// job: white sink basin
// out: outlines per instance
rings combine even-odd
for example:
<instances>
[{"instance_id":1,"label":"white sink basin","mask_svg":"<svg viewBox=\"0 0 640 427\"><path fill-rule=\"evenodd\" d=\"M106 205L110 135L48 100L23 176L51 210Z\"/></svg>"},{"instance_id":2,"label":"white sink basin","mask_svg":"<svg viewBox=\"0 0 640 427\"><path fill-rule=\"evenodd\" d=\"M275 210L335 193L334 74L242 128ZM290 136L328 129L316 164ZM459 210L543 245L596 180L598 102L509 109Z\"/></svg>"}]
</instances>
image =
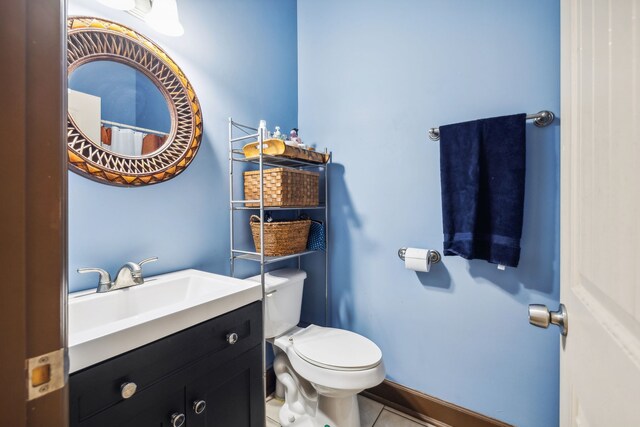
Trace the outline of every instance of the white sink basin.
<instances>
[{"instance_id":1,"label":"white sink basin","mask_svg":"<svg viewBox=\"0 0 640 427\"><path fill-rule=\"evenodd\" d=\"M69 294L68 317L70 371L71 373L105 360L261 299L260 283L190 269L148 278L144 284L99 294L92 290Z\"/></svg>"}]
</instances>

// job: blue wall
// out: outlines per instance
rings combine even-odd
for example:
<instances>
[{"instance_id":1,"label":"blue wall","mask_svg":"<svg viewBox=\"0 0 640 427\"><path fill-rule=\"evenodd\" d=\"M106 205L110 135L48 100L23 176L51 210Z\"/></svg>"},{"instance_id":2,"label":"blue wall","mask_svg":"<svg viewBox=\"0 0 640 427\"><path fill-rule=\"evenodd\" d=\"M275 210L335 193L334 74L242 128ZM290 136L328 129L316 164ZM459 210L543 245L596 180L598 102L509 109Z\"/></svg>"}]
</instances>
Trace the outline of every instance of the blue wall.
<instances>
[{"instance_id":1,"label":"blue wall","mask_svg":"<svg viewBox=\"0 0 640 427\"><path fill-rule=\"evenodd\" d=\"M161 260L145 267L147 276L191 267L228 275L229 235L227 159L227 119L230 115L239 121L254 125L261 119L266 119L271 127L277 123L286 130L297 125L297 73L296 0L192 0L179 2L180 17L185 27L185 36L173 38L155 32L143 22L126 13L105 7L94 0L70 0L69 15L88 15L106 18L130 26L157 42L180 66L193 84L202 106L204 121L204 136L200 150L189 168L179 176L165 183L142 188L112 187L94 182L69 172L69 251L70 291L96 287L96 275L80 275L75 272L76 268L94 266L108 269L113 274L124 262L156 255ZM249 274L254 266L241 266L240 274ZM249 242L246 234L239 240ZM266 23L278 23L282 25L261 25Z\"/></svg>"},{"instance_id":2,"label":"blue wall","mask_svg":"<svg viewBox=\"0 0 640 427\"><path fill-rule=\"evenodd\" d=\"M427 139L428 127L515 112L536 112L544 108L559 113L559 0L528 1L524 0L398 0L298 0L299 125L306 141L333 148L335 163L331 174L332 208L331 307L332 325L356 331L374 340L383 350L388 378L437 397L522 427L558 425L558 330L540 330L527 324L527 304L537 302L556 308L559 296L558 258L559 120L552 127L539 129L530 124L527 129L527 175L523 247L520 267L502 272L486 262L447 257L428 274L406 271L395 253L402 245L443 249L438 144ZM308 307L321 304L322 293L315 291L316 302L304 302Z\"/></svg>"}]
</instances>

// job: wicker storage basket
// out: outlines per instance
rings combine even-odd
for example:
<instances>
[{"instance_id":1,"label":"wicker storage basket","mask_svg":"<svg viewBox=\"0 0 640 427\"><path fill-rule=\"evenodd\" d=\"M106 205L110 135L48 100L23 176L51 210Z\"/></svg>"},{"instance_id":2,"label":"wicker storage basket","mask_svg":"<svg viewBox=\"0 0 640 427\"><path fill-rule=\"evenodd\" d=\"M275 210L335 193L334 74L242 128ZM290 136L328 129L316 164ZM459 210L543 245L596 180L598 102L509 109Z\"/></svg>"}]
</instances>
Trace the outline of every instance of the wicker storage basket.
<instances>
[{"instance_id":1,"label":"wicker storage basket","mask_svg":"<svg viewBox=\"0 0 640 427\"><path fill-rule=\"evenodd\" d=\"M264 206L273 207L312 206L318 206L319 202L319 173L282 168L264 169ZM256 200L260 198L260 171L244 172L244 194L245 200ZM260 203L245 203L249 207L257 207Z\"/></svg>"},{"instance_id":2,"label":"wicker storage basket","mask_svg":"<svg viewBox=\"0 0 640 427\"><path fill-rule=\"evenodd\" d=\"M280 222L264 223L264 243L265 247L264 252L266 256L278 256L289 255L304 252L306 249L311 220L295 220L293 221L284 221ZM260 220L258 216L253 215L250 220L250 224L256 251L260 253Z\"/></svg>"}]
</instances>

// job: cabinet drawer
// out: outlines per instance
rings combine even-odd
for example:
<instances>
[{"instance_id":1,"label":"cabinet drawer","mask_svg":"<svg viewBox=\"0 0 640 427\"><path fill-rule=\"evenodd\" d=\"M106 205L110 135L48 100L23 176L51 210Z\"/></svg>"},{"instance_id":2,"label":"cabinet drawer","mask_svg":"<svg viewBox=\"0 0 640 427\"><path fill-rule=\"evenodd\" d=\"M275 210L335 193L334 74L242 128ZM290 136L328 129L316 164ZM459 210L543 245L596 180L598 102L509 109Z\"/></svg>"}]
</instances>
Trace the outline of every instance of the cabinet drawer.
<instances>
[{"instance_id":1,"label":"cabinet drawer","mask_svg":"<svg viewBox=\"0 0 640 427\"><path fill-rule=\"evenodd\" d=\"M263 338L261 304L259 301L164 338L71 375L70 384L71 425L75 426L81 421L123 400L121 393L121 385L128 382L134 382L137 386L136 394L173 373L207 356L212 362L221 363L234 358L261 343ZM227 339L228 334L237 333L238 339L235 344L230 344ZM135 399L135 393L131 399Z\"/></svg>"},{"instance_id":2,"label":"cabinet drawer","mask_svg":"<svg viewBox=\"0 0 640 427\"><path fill-rule=\"evenodd\" d=\"M171 427L172 414L186 414L185 401L185 385L180 383L174 378L170 377L138 393L131 398L121 402L104 411L98 413L81 421L73 421L71 425L79 427Z\"/></svg>"}]
</instances>

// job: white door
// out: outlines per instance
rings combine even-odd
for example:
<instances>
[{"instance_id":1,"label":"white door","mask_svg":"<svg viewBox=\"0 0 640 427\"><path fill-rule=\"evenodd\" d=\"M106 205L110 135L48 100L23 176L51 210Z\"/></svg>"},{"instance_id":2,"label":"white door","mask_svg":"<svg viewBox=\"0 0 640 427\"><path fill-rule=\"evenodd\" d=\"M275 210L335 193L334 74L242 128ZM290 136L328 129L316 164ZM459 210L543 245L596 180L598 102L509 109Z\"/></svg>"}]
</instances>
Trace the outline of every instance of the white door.
<instances>
[{"instance_id":1,"label":"white door","mask_svg":"<svg viewBox=\"0 0 640 427\"><path fill-rule=\"evenodd\" d=\"M640 0L561 0L562 71L561 254L561 299L568 312L568 335L561 341L561 427L640 427L640 74Z\"/></svg>"}]
</instances>

